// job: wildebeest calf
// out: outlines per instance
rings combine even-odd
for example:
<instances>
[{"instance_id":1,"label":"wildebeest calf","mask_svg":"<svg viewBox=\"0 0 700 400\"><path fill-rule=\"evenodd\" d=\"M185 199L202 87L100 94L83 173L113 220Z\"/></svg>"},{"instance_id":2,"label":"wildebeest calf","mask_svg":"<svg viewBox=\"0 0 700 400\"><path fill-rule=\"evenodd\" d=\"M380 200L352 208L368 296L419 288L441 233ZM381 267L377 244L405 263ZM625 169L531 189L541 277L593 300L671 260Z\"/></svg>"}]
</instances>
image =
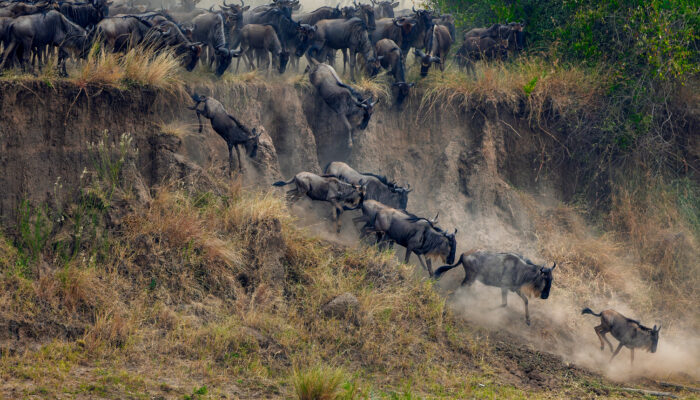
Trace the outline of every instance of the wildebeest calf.
<instances>
[{"instance_id":1,"label":"wildebeest calf","mask_svg":"<svg viewBox=\"0 0 700 400\"><path fill-rule=\"evenodd\" d=\"M336 223L338 233L341 229L340 216L344 210L353 210L359 208L362 204L365 194L365 187L351 184L341 181L335 177L321 176L308 172L300 172L287 182L283 181L274 182L273 186L279 187L295 183L296 188L287 192L287 199L291 202L295 202L305 195L313 200L326 201L331 203L334 208L333 218ZM347 203L352 207L346 207Z\"/></svg>"},{"instance_id":2,"label":"wildebeest calf","mask_svg":"<svg viewBox=\"0 0 700 400\"><path fill-rule=\"evenodd\" d=\"M526 324L530 325L527 295L536 296L547 300L553 282L552 271L556 266L556 262L551 269L538 265L520 255L512 253L496 253L484 251L475 251L462 254L456 264L439 267L435 273L436 280L445 272L462 264L466 275L461 285L471 285L476 279L488 286L500 287L502 295L502 307L507 306L507 297L508 291L515 292L525 303Z\"/></svg>"},{"instance_id":3,"label":"wildebeest calf","mask_svg":"<svg viewBox=\"0 0 700 400\"><path fill-rule=\"evenodd\" d=\"M595 327L595 331L601 343L601 352L605 347L604 340L610 347L612 353L611 362L623 346L628 347L631 351L631 364L634 360L634 348L642 348L652 353L656 352L658 341L660 328L655 325L651 329L642 325L637 321L628 318L616 311L612 310L605 310L597 314L593 312L590 308L584 308L581 314L589 314L601 318L601 324ZM617 349L613 351L613 346L604 334L609 332L619 341Z\"/></svg>"},{"instance_id":4,"label":"wildebeest calf","mask_svg":"<svg viewBox=\"0 0 700 400\"><path fill-rule=\"evenodd\" d=\"M271 25L249 24L240 29L240 51L247 56L249 68L253 69L253 53L259 56L257 67L261 68L263 63L266 70L270 63L268 52L272 55L273 64L278 70L280 74L284 73L287 64L289 60L289 52L283 49L275 29ZM240 62L240 57L235 68L237 73Z\"/></svg>"}]
</instances>

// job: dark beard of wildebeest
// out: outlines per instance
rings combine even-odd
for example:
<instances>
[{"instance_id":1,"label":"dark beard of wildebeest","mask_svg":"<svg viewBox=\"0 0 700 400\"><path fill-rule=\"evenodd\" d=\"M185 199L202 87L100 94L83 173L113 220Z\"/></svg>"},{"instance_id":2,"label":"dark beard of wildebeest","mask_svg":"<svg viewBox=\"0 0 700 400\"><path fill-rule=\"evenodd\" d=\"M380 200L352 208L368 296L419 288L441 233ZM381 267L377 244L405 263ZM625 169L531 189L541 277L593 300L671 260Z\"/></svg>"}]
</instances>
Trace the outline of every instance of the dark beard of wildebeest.
<instances>
[{"instance_id":1,"label":"dark beard of wildebeest","mask_svg":"<svg viewBox=\"0 0 700 400\"><path fill-rule=\"evenodd\" d=\"M433 275L431 257L440 257L444 262L453 263L456 252L456 236L457 230L450 234L435 226L431 221L388 206L376 210L373 220L370 216L363 218L368 229L378 234L380 243L387 241L392 241L406 248L404 262L409 263L411 254L415 253L420 263L432 278Z\"/></svg>"},{"instance_id":2,"label":"dark beard of wildebeest","mask_svg":"<svg viewBox=\"0 0 700 400\"><path fill-rule=\"evenodd\" d=\"M154 51L160 52L166 49L172 49L176 56L181 60L181 64L186 70L191 71L194 69L202 52L202 43L194 43L190 41L180 29L178 25L170 21L163 21L152 27L147 34L143 44L152 47Z\"/></svg>"},{"instance_id":3,"label":"dark beard of wildebeest","mask_svg":"<svg viewBox=\"0 0 700 400\"><path fill-rule=\"evenodd\" d=\"M328 164L323 171L325 175L336 177L348 183L366 187L366 194L365 198L368 200L375 200L397 209L404 209L407 207L408 195L412 190L410 186L404 187L398 186L395 182L391 182L384 176L368 173L360 173L345 163L336 161Z\"/></svg>"},{"instance_id":4,"label":"dark beard of wildebeest","mask_svg":"<svg viewBox=\"0 0 700 400\"><path fill-rule=\"evenodd\" d=\"M269 57L268 52L272 55L273 63L277 68L280 74L284 73L289 58L289 54L281 45L277 34L272 26L255 24L247 24L241 31L240 50L243 56L247 58L249 67L254 68L253 55L259 55L257 65L258 69L263 67L269 70ZM241 57L237 60L236 74L239 68Z\"/></svg>"},{"instance_id":5,"label":"dark beard of wildebeest","mask_svg":"<svg viewBox=\"0 0 700 400\"><path fill-rule=\"evenodd\" d=\"M224 0L222 5L218 6L222 9L223 16L225 20L225 26L228 37L229 48L234 48L238 47L238 37L240 33L240 30L243 26L243 13L250 9L250 5L246 6L243 0L240 1L241 5L231 4L227 4L225 0Z\"/></svg>"},{"instance_id":6,"label":"dark beard of wildebeest","mask_svg":"<svg viewBox=\"0 0 700 400\"><path fill-rule=\"evenodd\" d=\"M624 346L631 350L631 364L634 360L634 348L641 348L655 354L657 348L660 328L655 325L651 329L640 324L639 321L628 318L616 311L612 310L605 310L600 313L596 314L589 308L584 308L581 314L589 314L601 318L601 323L594 328L601 344L600 351L604 351L605 345L604 341L609 345L610 349L613 353L610 359L610 363ZM619 341L617 349L613 352L613 346L605 335L609 332Z\"/></svg>"},{"instance_id":7,"label":"dark beard of wildebeest","mask_svg":"<svg viewBox=\"0 0 700 400\"><path fill-rule=\"evenodd\" d=\"M82 3L59 2L59 10L62 14L75 23L84 28L95 25L101 21L104 18L109 16L109 7L112 3L111 1L101 0L94 0L90 2Z\"/></svg>"},{"instance_id":8,"label":"dark beard of wildebeest","mask_svg":"<svg viewBox=\"0 0 700 400\"><path fill-rule=\"evenodd\" d=\"M474 62L481 59L489 61L496 59L505 60L507 57L507 47L501 42L497 41L490 37L486 36L482 37L467 37L456 53L455 58L460 70L466 69L473 75L475 75Z\"/></svg>"},{"instance_id":9,"label":"dark beard of wildebeest","mask_svg":"<svg viewBox=\"0 0 700 400\"><path fill-rule=\"evenodd\" d=\"M389 39L382 39L376 43L375 47L376 53L382 67L387 70L393 76L394 80L392 86L398 90L396 101L397 106L401 105L406 97L410 94L410 89L414 86L414 82L408 83L405 80L405 75L404 58L398 45L393 41Z\"/></svg>"},{"instance_id":10,"label":"dark beard of wildebeest","mask_svg":"<svg viewBox=\"0 0 700 400\"><path fill-rule=\"evenodd\" d=\"M223 17L216 13L207 12L196 17L191 21L194 26L192 35L192 39L197 42L202 42L209 46L215 52L216 65L215 74L221 77L231 63L233 57L238 57L240 53L229 49L227 47Z\"/></svg>"},{"instance_id":11,"label":"dark beard of wildebeest","mask_svg":"<svg viewBox=\"0 0 700 400\"><path fill-rule=\"evenodd\" d=\"M440 25L433 25L433 27L427 38L427 43L426 47L428 50L428 55L417 49L415 50L416 56L420 59L421 67L420 75L423 77L427 76L430 66L434 63L439 64L441 71L444 71L444 67L447 60L447 56L450 48L453 42L447 27Z\"/></svg>"},{"instance_id":12,"label":"dark beard of wildebeest","mask_svg":"<svg viewBox=\"0 0 700 400\"><path fill-rule=\"evenodd\" d=\"M296 188L287 192L286 197L288 202L292 203L305 196L313 200L324 201L330 202L334 208L332 216L336 226L337 232L340 232L341 226L340 216L344 210L355 210L361 207L364 200L365 192L364 187L343 182L334 177L321 176L308 172L301 172L287 182L283 181L274 182L273 186L279 187L295 183ZM352 207L346 207L347 203Z\"/></svg>"},{"instance_id":13,"label":"dark beard of wildebeest","mask_svg":"<svg viewBox=\"0 0 700 400\"><path fill-rule=\"evenodd\" d=\"M215 132L225 140L228 147L229 167L229 175L232 175L233 169L233 156L232 151L235 147L240 172L244 171L238 145L244 145L247 155L251 158L255 158L258 150L260 133L256 133L256 128L252 131L227 112L220 102L210 97L200 96L195 93L191 96L195 103L194 107L188 107L196 112L199 123L199 132L202 132L201 114L210 120L211 125ZM203 103L205 107L201 110L198 108Z\"/></svg>"},{"instance_id":14,"label":"dark beard of wildebeest","mask_svg":"<svg viewBox=\"0 0 700 400\"><path fill-rule=\"evenodd\" d=\"M355 74L356 54L361 53L365 61L365 65L366 69L370 75L377 75L380 66L375 54L374 49L369 39L365 23L358 18L354 17L346 20L324 20L320 21L316 24L317 30L315 34L314 39L307 53L307 57L309 61L313 58L321 62L325 60L337 50L346 50L350 52L349 62L351 79L355 80Z\"/></svg>"},{"instance_id":15,"label":"dark beard of wildebeest","mask_svg":"<svg viewBox=\"0 0 700 400\"><path fill-rule=\"evenodd\" d=\"M551 268L538 265L518 254L512 253L495 253L483 251L474 251L461 254L458 262L452 265L446 265L436 269L435 278L439 279L442 274L449 270L462 264L466 274L460 286L471 285L476 279L488 286L500 287L502 296L502 307L507 306L507 297L508 291L514 292L524 301L526 325L530 325L530 320L527 295L548 299L553 279L552 272L556 266L556 262Z\"/></svg>"},{"instance_id":16,"label":"dark beard of wildebeest","mask_svg":"<svg viewBox=\"0 0 700 400\"><path fill-rule=\"evenodd\" d=\"M383 0L385 1L379 1L371 0L371 2L374 6L375 16L376 19L385 18L394 18L394 10L399 4L399 2L394 2Z\"/></svg>"},{"instance_id":17,"label":"dark beard of wildebeest","mask_svg":"<svg viewBox=\"0 0 700 400\"><path fill-rule=\"evenodd\" d=\"M376 102L372 102L371 97L363 100L359 93L341 81L336 72L330 65L320 63L312 58L309 67L309 77L310 81L326 104L338 115L346 129L349 149L353 146L353 138L352 138L354 127L350 121L355 121L357 117L363 117L357 128L361 130L366 129L372 114Z\"/></svg>"},{"instance_id":18,"label":"dark beard of wildebeest","mask_svg":"<svg viewBox=\"0 0 700 400\"><path fill-rule=\"evenodd\" d=\"M48 46L58 46L58 65L59 71L63 76L67 75L65 62L70 50L83 59L88 49L88 39L87 32L81 27L71 22L59 12L52 10L46 13L27 15L16 18L7 27L6 33L8 42L0 62L0 71L9 60L13 60L17 55L23 68L29 67L30 71L34 71L33 66L29 63L30 53L32 49Z\"/></svg>"}]
</instances>

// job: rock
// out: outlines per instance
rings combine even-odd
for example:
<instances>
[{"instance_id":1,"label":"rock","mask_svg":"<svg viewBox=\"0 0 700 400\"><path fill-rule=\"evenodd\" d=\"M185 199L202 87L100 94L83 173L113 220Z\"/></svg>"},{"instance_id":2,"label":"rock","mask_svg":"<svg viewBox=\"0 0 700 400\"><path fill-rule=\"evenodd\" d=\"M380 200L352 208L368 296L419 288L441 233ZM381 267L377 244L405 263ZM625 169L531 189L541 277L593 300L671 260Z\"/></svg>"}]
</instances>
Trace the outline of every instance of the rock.
<instances>
[{"instance_id":1,"label":"rock","mask_svg":"<svg viewBox=\"0 0 700 400\"><path fill-rule=\"evenodd\" d=\"M325 315L329 317L343 317L347 315L347 313L358 308L359 308L359 301L353 294L349 293L344 293L334 299L323 307L322 310Z\"/></svg>"}]
</instances>

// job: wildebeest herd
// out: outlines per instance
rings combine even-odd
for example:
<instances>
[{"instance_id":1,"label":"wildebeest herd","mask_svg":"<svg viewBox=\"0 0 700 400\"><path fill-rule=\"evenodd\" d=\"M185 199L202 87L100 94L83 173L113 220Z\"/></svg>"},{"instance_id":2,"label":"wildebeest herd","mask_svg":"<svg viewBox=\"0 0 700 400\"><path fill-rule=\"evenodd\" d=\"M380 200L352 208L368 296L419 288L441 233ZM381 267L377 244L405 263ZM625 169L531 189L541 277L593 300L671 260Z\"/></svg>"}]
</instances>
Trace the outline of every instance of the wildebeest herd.
<instances>
[{"instance_id":1,"label":"wildebeest herd","mask_svg":"<svg viewBox=\"0 0 700 400\"><path fill-rule=\"evenodd\" d=\"M371 4L353 3L347 6L325 7L301 14L299 0L275 0L270 4L252 8L241 0L239 4L224 4L206 9L196 7L199 0L183 0L179 6L162 0L159 9L131 0L90 0L83 2L55 0L0 0L0 71L17 66L33 72L55 54L60 72L66 76L66 60L84 59L95 43L110 52L125 52L137 46L148 47L157 52L172 51L189 72L202 63L220 77L231 65L233 58L237 58L236 73L242 58L248 69L259 68L284 74L289 64L298 72L300 58L305 57L310 81L326 104L336 113L346 134L348 147L352 147L354 129L366 129L377 101L362 95L341 80L334 67L337 50L342 53L344 73L347 65L352 81L358 73L373 76L384 68L392 78L396 104L401 104L415 84L406 79L406 58L411 53L420 65L420 76L426 76L434 63L444 70L450 50L456 39L456 28L453 16L427 9L395 10L399 2L369 0ZM528 296L548 299L556 263L550 268L537 264L518 254L507 252L470 251L457 257L456 229L452 232L442 229L435 218L421 217L407 211L409 185L401 186L384 176L358 172L343 162L331 162L322 175L302 171L288 181L275 182L275 186L295 185L287 197L291 202L303 197L332 203L336 230L341 230L340 215L346 210L362 210L355 222L361 223L361 236L383 247L397 244L406 248L404 262L414 253L431 278L437 279L448 270L462 265L466 274L461 285L470 285L476 280L502 289L502 305L506 307L508 291L516 293L524 302L526 323L530 325ZM474 61L501 59L524 49L524 24L519 21L466 30L454 58L459 67L474 73ZM230 172L234 171L233 150L237 153L239 171L244 170L238 146L243 145L249 157L256 157L260 134L229 114L220 102L210 97L193 94L195 115L208 118L214 131L227 142ZM649 328L612 310L596 314L586 307L582 313L601 317L601 324L595 328L603 350L608 331L620 341L613 358L624 345L631 349L640 348L656 352L660 327ZM449 264L432 271L432 261L435 257Z\"/></svg>"}]
</instances>

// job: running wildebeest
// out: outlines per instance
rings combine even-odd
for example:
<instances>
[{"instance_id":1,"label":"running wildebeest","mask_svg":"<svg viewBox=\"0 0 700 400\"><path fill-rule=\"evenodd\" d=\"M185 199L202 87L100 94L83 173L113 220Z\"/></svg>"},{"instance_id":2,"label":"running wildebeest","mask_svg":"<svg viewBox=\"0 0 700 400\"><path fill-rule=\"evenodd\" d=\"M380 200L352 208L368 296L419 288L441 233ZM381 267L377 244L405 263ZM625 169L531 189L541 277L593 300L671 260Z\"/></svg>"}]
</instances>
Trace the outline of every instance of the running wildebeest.
<instances>
[{"instance_id":1,"label":"running wildebeest","mask_svg":"<svg viewBox=\"0 0 700 400\"><path fill-rule=\"evenodd\" d=\"M348 183L366 187L366 200L375 200L392 207L400 209L404 209L407 207L408 195L412 190L409 186L405 188L398 186L395 182L391 182L384 176L367 173L360 173L345 163L336 161L328 164L324 171L324 175L332 175Z\"/></svg>"},{"instance_id":2,"label":"running wildebeest","mask_svg":"<svg viewBox=\"0 0 700 400\"><path fill-rule=\"evenodd\" d=\"M308 172L300 172L287 182L283 181L275 182L272 186L281 187L295 182L296 188L288 191L286 196L289 202L295 202L305 195L314 200L330 202L334 206L333 218L337 227L337 232L340 232L341 226L340 216L344 210L354 210L360 207L364 201L365 191L365 187L344 182L334 177L321 176ZM347 203L352 207L346 207Z\"/></svg>"},{"instance_id":3,"label":"running wildebeest","mask_svg":"<svg viewBox=\"0 0 700 400\"><path fill-rule=\"evenodd\" d=\"M433 276L431 257L439 257L445 262L450 263L454 261L457 246L455 237L457 230L452 233L448 233L439 228L430 220L413 215L402 210L384 206L375 211L373 221L371 215L365 215L363 210L363 220L367 227L366 231L372 231L378 234L380 244L384 241L392 241L406 248L404 262L409 263L411 253L416 254L420 263L430 276Z\"/></svg>"},{"instance_id":4,"label":"running wildebeest","mask_svg":"<svg viewBox=\"0 0 700 400\"><path fill-rule=\"evenodd\" d=\"M254 127L252 131L227 112L221 103L215 99L194 93L191 97L195 101L195 105L189 108L196 111L197 117L199 121L199 132L202 132L201 114L210 120L212 128L218 134L226 141L228 147L229 167L229 175L231 175L233 170L233 149L235 148L239 166L239 171L243 171L242 161L238 146L243 144L249 157L253 158L256 156L259 143L259 138L262 132L258 133ZM204 107L201 111L198 107L200 103L204 103Z\"/></svg>"},{"instance_id":5,"label":"running wildebeest","mask_svg":"<svg viewBox=\"0 0 700 400\"><path fill-rule=\"evenodd\" d=\"M3 57L0 63L0 70L4 68L6 63L18 57L22 66L26 68L27 64L33 73L33 67L29 62L31 49L42 48L46 46L58 46L58 67L61 74L67 76L65 61L72 52L80 57L84 57L88 48L88 36L86 31L81 27L68 20L64 15L52 9L48 13L25 15L14 19L6 29L6 39L8 43L4 51Z\"/></svg>"},{"instance_id":6,"label":"running wildebeest","mask_svg":"<svg viewBox=\"0 0 700 400\"><path fill-rule=\"evenodd\" d=\"M655 354L658 344L659 332L661 328L655 325L651 329L642 325L639 321L628 318L616 311L612 310L604 310L597 314L593 312L590 308L584 308L581 314L589 314L601 318L601 324L595 327L595 331L601 343L601 351L605 349L604 339L613 354L609 362L611 362L624 345L631 350L631 364L634 360L634 348L641 348ZM613 351L613 346L604 334L609 332L619 341L617 349Z\"/></svg>"},{"instance_id":7,"label":"running wildebeest","mask_svg":"<svg viewBox=\"0 0 700 400\"><path fill-rule=\"evenodd\" d=\"M464 268L465 276L460 286L471 285L476 279L488 286L500 287L502 296L502 307L507 306L507 297L508 291L514 292L524 301L526 322L530 326L530 321L527 295L548 299L553 280L552 271L556 268L556 263L550 268L538 265L520 255L513 253L496 253L485 251L475 251L462 254L456 264L439 267L435 273L435 278L439 279L441 275L447 271L460 265Z\"/></svg>"},{"instance_id":8,"label":"running wildebeest","mask_svg":"<svg viewBox=\"0 0 700 400\"><path fill-rule=\"evenodd\" d=\"M309 77L310 81L326 104L340 117L342 122L346 129L348 137L348 147L353 147L353 132L355 127L351 122L351 119L360 131L366 129L373 112L373 108L377 102L373 102L371 96L363 100L359 93L341 81L336 72L330 65L321 63L312 58L309 67ZM359 124L355 122L357 118L362 118Z\"/></svg>"}]
</instances>

